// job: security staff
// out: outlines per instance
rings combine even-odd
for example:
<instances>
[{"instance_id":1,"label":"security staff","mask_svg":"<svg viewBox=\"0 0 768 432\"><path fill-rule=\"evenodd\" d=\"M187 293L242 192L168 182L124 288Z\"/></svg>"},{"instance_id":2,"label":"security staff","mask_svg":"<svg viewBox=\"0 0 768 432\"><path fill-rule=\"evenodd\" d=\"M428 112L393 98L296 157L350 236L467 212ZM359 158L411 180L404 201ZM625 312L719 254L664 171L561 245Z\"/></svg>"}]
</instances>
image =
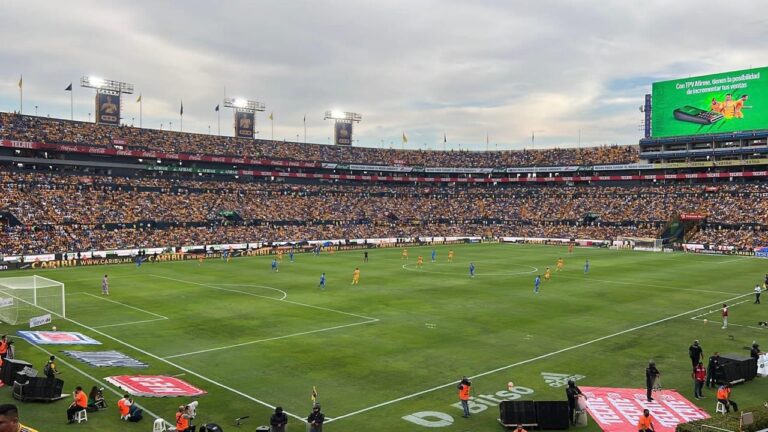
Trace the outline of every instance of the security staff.
<instances>
[{"instance_id":1,"label":"security staff","mask_svg":"<svg viewBox=\"0 0 768 432\"><path fill-rule=\"evenodd\" d=\"M692 368L695 368L698 364L703 358L703 350L700 345L698 340L694 340L692 345L689 348L689 357L692 363Z\"/></svg>"},{"instance_id":2,"label":"security staff","mask_svg":"<svg viewBox=\"0 0 768 432\"><path fill-rule=\"evenodd\" d=\"M648 366L646 369L646 381L647 397L647 401L649 402L653 401L652 395L652 391L655 383L660 377L660 373L656 366L654 361L650 361Z\"/></svg>"},{"instance_id":3,"label":"security staff","mask_svg":"<svg viewBox=\"0 0 768 432\"><path fill-rule=\"evenodd\" d=\"M568 402L569 412L569 419L571 425L575 425L575 413L577 402L577 398L580 396L584 396L583 392L576 386L574 380L568 379L568 386L566 389L566 393Z\"/></svg>"}]
</instances>

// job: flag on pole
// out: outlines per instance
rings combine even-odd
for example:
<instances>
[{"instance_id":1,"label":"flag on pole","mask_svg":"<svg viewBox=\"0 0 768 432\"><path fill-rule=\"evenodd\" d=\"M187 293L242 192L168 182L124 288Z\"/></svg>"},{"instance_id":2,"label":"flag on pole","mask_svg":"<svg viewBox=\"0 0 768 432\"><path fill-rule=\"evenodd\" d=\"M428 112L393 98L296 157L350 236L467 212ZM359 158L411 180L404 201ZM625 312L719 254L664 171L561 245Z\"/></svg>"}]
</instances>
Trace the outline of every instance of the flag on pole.
<instances>
[{"instance_id":1,"label":"flag on pole","mask_svg":"<svg viewBox=\"0 0 768 432\"><path fill-rule=\"evenodd\" d=\"M402 134L402 139L403 143L407 143L408 141L408 139L404 130Z\"/></svg>"},{"instance_id":2,"label":"flag on pole","mask_svg":"<svg viewBox=\"0 0 768 432\"><path fill-rule=\"evenodd\" d=\"M23 77L24 76L20 75L20 79L19 80L18 85L20 89L23 88Z\"/></svg>"},{"instance_id":3,"label":"flag on pole","mask_svg":"<svg viewBox=\"0 0 768 432\"><path fill-rule=\"evenodd\" d=\"M273 112L271 112L269 118L271 120L273 120Z\"/></svg>"},{"instance_id":4,"label":"flag on pole","mask_svg":"<svg viewBox=\"0 0 768 432\"><path fill-rule=\"evenodd\" d=\"M304 124L306 124L306 115L305 113L303 120Z\"/></svg>"},{"instance_id":5,"label":"flag on pole","mask_svg":"<svg viewBox=\"0 0 768 432\"><path fill-rule=\"evenodd\" d=\"M312 387L311 399L313 403L315 402L318 396L318 394L315 386Z\"/></svg>"},{"instance_id":6,"label":"flag on pole","mask_svg":"<svg viewBox=\"0 0 768 432\"><path fill-rule=\"evenodd\" d=\"M218 112L219 112L220 108L221 107L217 104L215 108L215 111Z\"/></svg>"},{"instance_id":7,"label":"flag on pole","mask_svg":"<svg viewBox=\"0 0 768 432\"><path fill-rule=\"evenodd\" d=\"M180 106L180 115L183 115L184 110L183 105L183 101L182 99Z\"/></svg>"},{"instance_id":8,"label":"flag on pole","mask_svg":"<svg viewBox=\"0 0 768 432\"><path fill-rule=\"evenodd\" d=\"M141 103L142 99L142 95L140 94L137 98L136 103Z\"/></svg>"},{"instance_id":9,"label":"flag on pole","mask_svg":"<svg viewBox=\"0 0 768 432\"><path fill-rule=\"evenodd\" d=\"M444 143L447 143L447 136L445 132L444 135Z\"/></svg>"},{"instance_id":10,"label":"flag on pole","mask_svg":"<svg viewBox=\"0 0 768 432\"><path fill-rule=\"evenodd\" d=\"M65 91L72 91L72 83L70 83L65 89Z\"/></svg>"}]
</instances>

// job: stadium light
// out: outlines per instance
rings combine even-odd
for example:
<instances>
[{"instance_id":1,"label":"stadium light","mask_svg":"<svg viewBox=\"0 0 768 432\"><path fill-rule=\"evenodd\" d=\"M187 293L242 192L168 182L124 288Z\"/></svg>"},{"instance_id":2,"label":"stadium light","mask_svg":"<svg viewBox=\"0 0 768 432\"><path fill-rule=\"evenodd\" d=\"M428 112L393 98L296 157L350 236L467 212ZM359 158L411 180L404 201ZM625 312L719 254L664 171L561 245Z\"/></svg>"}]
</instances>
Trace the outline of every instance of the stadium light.
<instances>
[{"instance_id":1,"label":"stadium light","mask_svg":"<svg viewBox=\"0 0 768 432\"><path fill-rule=\"evenodd\" d=\"M93 76L83 76L80 81L81 87L92 88L96 89L98 93L102 93L115 95L126 94L133 94L134 90L133 84L113 80L109 80Z\"/></svg>"},{"instance_id":2,"label":"stadium light","mask_svg":"<svg viewBox=\"0 0 768 432\"><path fill-rule=\"evenodd\" d=\"M360 113L345 112L338 110L330 110L325 112L324 120L332 119L337 121L356 122L360 122L362 118Z\"/></svg>"},{"instance_id":3,"label":"stadium light","mask_svg":"<svg viewBox=\"0 0 768 432\"><path fill-rule=\"evenodd\" d=\"M238 111L252 113L265 111L265 105L262 103L257 101L240 98L224 98L224 106L230 108L234 108Z\"/></svg>"},{"instance_id":4,"label":"stadium light","mask_svg":"<svg viewBox=\"0 0 768 432\"><path fill-rule=\"evenodd\" d=\"M361 114L352 112L346 112L338 110L330 110L325 112L324 120L328 120L330 119L334 121L334 144L352 146L353 125L360 122L362 118Z\"/></svg>"}]
</instances>

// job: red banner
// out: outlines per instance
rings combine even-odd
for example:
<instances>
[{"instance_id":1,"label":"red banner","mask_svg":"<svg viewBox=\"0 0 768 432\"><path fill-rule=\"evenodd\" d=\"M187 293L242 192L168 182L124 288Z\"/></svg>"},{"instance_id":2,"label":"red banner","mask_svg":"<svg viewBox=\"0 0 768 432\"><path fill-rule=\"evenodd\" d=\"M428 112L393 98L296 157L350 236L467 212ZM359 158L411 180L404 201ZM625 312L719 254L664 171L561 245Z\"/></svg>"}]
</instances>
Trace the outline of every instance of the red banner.
<instances>
[{"instance_id":1,"label":"red banner","mask_svg":"<svg viewBox=\"0 0 768 432\"><path fill-rule=\"evenodd\" d=\"M143 375L137 376L122 375L107 377L106 380L112 384L119 387L134 396L157 397L197 396L207 393L205 391L191 385L177 378L165 376L149 376Z\"/></svg>"},{"instance_id":2,"label":"red banner","mask_svg":"<svg viewBox=\"0 0 768 432\"><path fill-rule=\"evenodd\" d=\"M653 393L654 402L647 402L645 389L604 388L599 387L580 387L587 397L586 403L588 412L604 432L636 432L638 421L644 409L649 409L652 416L656 432L674 432L678 424L711 417L708 413L690 402L677 392L672 390L661 390Z\"/></svg>"},{"instance_id":3,"label":"red banner","mask_svg":"<svg viewBox=\"0 0 768 432\"><path fill-rule=\"evenodd\" d=\"M503 183L551 183L574 182L619 181L688 180L688 179L737 178L768 177L768 171L709 172L682 174L613 175L534 177L442 177L386 176L365 175L285 172L281 171L264 171L242 170L237 174L265 177L279 177L321 179L333 179L371 181L411 182L434 183L469 183L474 184ZM77 153L152 159L211 162L232 165L250 165L274 167L321 168L322 164L314 162L292 161L192 154L182 153L167 153L151 151L125 150L95 146L50 144L5 140L0 140L0 147L23 149L35 149Z\"/></svg>"}]
</instances>

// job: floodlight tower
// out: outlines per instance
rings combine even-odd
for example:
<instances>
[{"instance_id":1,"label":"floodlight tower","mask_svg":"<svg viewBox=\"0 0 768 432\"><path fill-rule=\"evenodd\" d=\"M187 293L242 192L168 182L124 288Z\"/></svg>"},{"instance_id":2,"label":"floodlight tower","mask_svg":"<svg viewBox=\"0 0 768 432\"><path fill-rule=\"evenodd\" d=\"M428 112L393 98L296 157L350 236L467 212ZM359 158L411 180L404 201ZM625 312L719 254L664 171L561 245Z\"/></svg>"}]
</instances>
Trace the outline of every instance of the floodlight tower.
<instances>
[{"instance_id":1,"label":"floodlight tower","mask_svg":"<svg viewBox=\"0 0 768 432\"><path fill-rule=\"evenodd\" d=\"M119 125L120 121L121 96L124 94L133 94L134 90L133 84L112 80L108 80L93 76L82 76L80 82L81 87L92 88L96 90L95 104L96 120L96 124L102 124Z\"/></svg>"},{"instance_id":2,"label":"floodlight tower","mask_svg":"<svg viewBox=\"0 0 768 432\"><path fill-rule=\"evenodd\" d=\"M324 121L330 119L334 120L334 144L351 146L352 142L353 124L358 123L362 120L361 114L352 112L345 112L336 110L325 111Z\"/></svg>"},{"instance_id":3,"label":"floodlight tower","mask_svg":"<svg viewBox=\"0 0 768 432\"><path fill-rule=\"evenodd\" d=\"M224 98L224 106L234 110L235 120L235 136L240 137L253 139L255 127L255 113L265 111L265 105L257 101L240 98Z\"/></svg>"}]
</instances>

